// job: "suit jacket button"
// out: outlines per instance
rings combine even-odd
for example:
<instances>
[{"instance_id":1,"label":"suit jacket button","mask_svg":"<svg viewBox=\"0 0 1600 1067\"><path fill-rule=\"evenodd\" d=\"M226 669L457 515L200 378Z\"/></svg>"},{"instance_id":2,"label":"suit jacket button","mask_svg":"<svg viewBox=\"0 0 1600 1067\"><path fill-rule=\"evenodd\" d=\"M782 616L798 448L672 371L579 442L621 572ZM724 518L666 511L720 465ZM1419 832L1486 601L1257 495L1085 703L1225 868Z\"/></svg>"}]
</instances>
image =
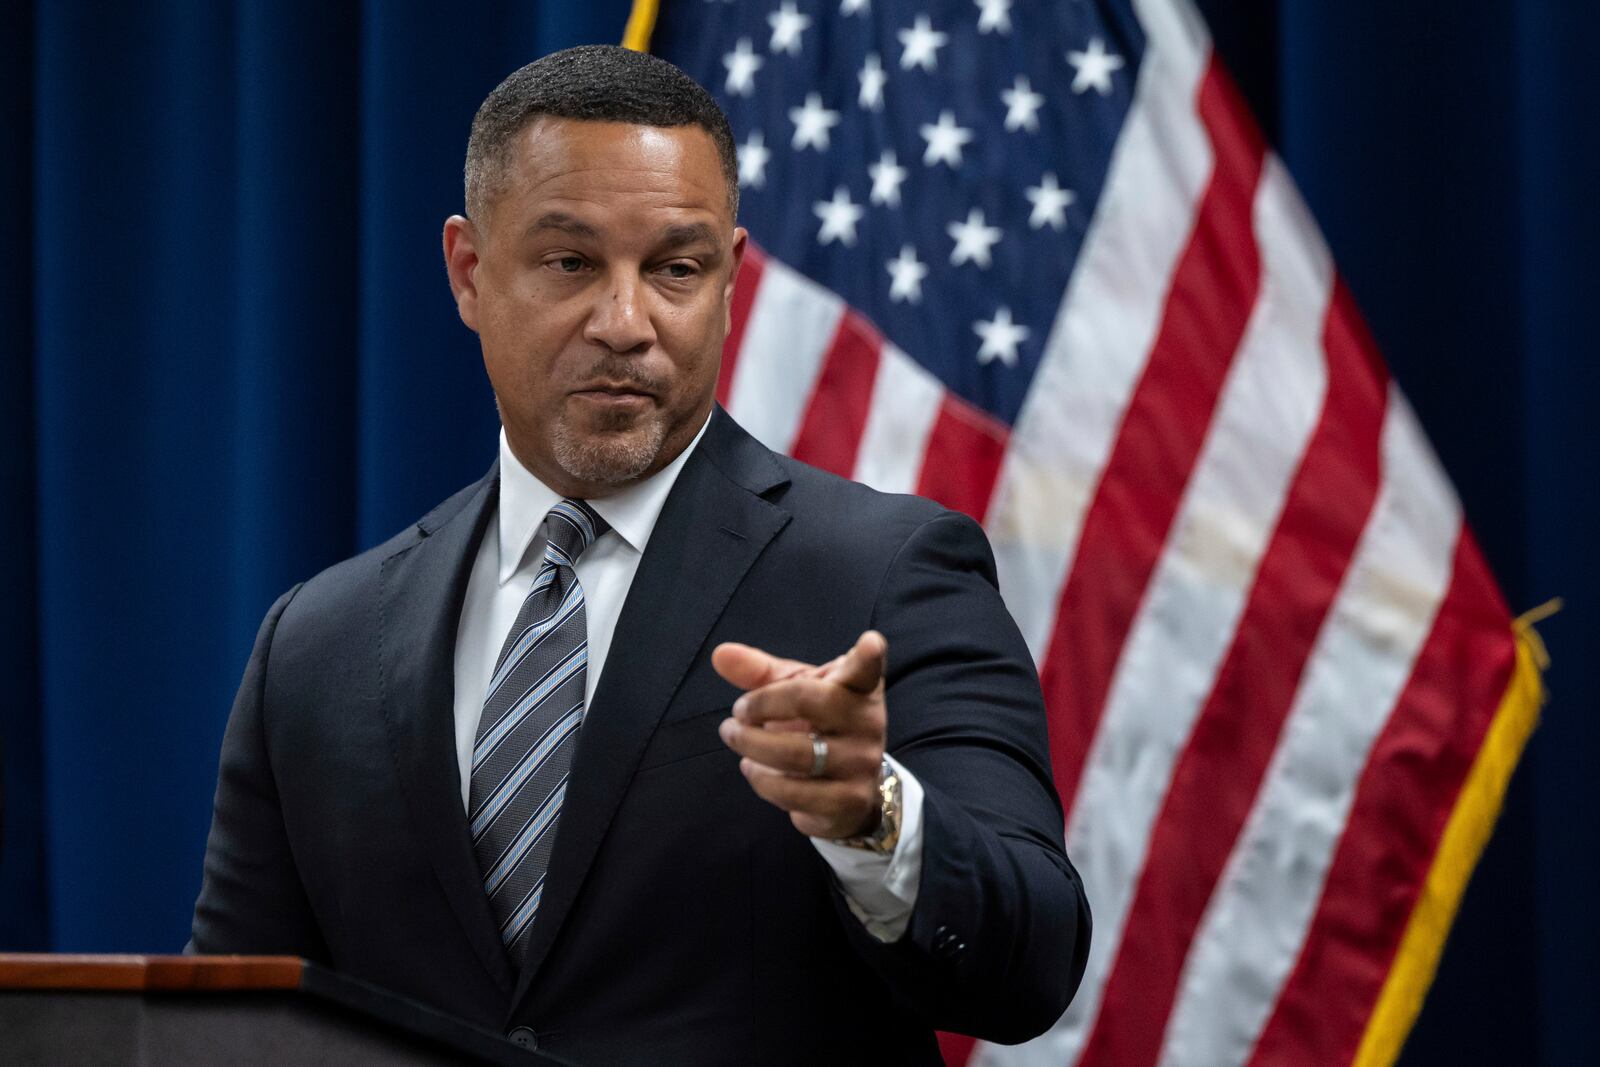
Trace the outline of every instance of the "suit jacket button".
<instances>
[{"instance_id":1,"label":"suit jacket button","mask_svg":"<svg viewBox=\"0 0 1600 1067\"><path fill-rule=\"evenodd\" d=\"M519 1026L508 1032L507 1036L511 1042L523 1048L532 1050L538 1048L538 1041L535 1031L527 1027Z\"/></svg>"},{"instance_id":2,"label":"suit jacket button","mask_svg":"<svg viewBox=\"0 0 1600 1067\"><path fill-rule=\"evenodd\" d=\"M942 925L935 930L932 945L935 955L944 958L950 958L964 950L966 946L958 934L946 926Z\"/></svg>"}]
</instances>

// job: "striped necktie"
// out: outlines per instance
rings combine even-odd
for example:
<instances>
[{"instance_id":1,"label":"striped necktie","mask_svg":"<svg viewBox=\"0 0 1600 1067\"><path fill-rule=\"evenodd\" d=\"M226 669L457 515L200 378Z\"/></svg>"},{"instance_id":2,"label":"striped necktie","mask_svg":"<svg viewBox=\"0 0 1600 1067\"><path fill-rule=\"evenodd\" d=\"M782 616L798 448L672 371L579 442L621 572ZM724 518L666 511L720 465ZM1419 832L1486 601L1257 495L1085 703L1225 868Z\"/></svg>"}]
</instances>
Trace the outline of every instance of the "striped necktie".
<instances>
[{"instance_id":1,"label":"striped necktie","mask_svg":"<svg viewBox=\"0 0 1600 1067\"><path fill-rule=\"evenodd\" d=\"M546 544L543 563L508 635L488 686L473 752L469 801L469 821L476 855L502 939L515 963L520 967L526 950L526 935L538 910L561 809L584 715L588 650L584 594L573 567L580 554L609 527L585 502L563 499L550 510L544 521Z\"/></svg>"}]
</instances>

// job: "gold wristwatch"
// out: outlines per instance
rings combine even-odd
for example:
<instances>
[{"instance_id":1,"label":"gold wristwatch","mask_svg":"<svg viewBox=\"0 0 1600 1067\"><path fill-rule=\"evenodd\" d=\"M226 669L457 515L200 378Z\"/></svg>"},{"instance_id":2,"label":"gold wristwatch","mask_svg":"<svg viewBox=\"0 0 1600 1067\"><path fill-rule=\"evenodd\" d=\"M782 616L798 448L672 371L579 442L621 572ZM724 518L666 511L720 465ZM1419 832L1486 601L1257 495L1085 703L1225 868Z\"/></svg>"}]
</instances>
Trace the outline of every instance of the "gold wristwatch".
<instances>
[{"instance_id":1,"label":"gold wristwatch","mask_svg":"<svg viewBox=\"0 0 1600 1067\"><path fill-rule=\"evenodd\" d=\"M852 847L864 849L883 855L892 854L899 840L901 824L900 781L886 757L881 763L880 780L878 790L882 805L880 820L875 830L870 833L842 839L837 843Z\"/></svg>"}]
</instances>

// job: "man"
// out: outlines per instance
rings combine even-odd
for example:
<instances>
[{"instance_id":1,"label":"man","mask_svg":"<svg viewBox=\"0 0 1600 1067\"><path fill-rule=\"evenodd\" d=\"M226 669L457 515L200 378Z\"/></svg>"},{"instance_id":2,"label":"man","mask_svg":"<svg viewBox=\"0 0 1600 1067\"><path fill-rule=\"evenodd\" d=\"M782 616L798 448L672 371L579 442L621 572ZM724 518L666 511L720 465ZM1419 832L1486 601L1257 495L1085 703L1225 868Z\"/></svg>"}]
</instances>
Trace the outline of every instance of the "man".
<instances>
[{"instance_id":1,"label":"man","mask_svg":"<svg viewBox=\"0 0 1600 1067\"><path fill-rule=\"evenodd\" d=\"M921 499L885 496L768 452L714 406L714 389L745 232L736 226L737 180L731 133L714 100L673 66L648 56L599 46L555 54L517 71L485 101L474 122L466 162L466 215L446 221L443 250L460 316L478 334L504 426L497 467L388 542L297 587L273 605L262 627L228 726L192 947L195 951L296 953L403 992L581 1063L938 1062L935 1027L1015 1042L1045 1030L1062 1012L1082 972L1090 928L1080 885L1062 849L1062 810L1050 782L1041 696L1025 647L995 592L992 558L976 524Z\"/></svg>"}]
</instances>

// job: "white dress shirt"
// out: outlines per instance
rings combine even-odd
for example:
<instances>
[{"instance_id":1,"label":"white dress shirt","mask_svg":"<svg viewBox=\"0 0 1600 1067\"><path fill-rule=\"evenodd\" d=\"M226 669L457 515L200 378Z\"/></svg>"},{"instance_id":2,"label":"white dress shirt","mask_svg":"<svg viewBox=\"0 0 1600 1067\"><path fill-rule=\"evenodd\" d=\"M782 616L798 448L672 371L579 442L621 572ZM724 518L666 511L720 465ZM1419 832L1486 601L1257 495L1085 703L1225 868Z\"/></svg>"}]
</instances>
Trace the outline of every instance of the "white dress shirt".
<instances>
[{"instance_id":1,"label":"white dress shirt","mask_svg":"<svg viewBox=\"0 0 1600 1067\"><path fill-rule=\"evenodd\" d=\"M471 757L487 685L502 646L543 563L545 515L562 498L528 471L511 452L503 428L499 438L500 487L497 517L487 527L471 571L458 626L454 660L454 721L462 803L469 804ZM584 595L589 647L585 699L590 702L606 663L616 623L657 518L685 462L706 432L704 426L686 449L661 471L608 497L586 501L611 527L579 557L574 567ZM901 783L901 835L893 854L887 856L815 838L811 841L835 873L850 908L871 935L884 942L899 939L909 923L920 878L922 788L913 776L890 757Z\"/></svg>"}]
</instances>

